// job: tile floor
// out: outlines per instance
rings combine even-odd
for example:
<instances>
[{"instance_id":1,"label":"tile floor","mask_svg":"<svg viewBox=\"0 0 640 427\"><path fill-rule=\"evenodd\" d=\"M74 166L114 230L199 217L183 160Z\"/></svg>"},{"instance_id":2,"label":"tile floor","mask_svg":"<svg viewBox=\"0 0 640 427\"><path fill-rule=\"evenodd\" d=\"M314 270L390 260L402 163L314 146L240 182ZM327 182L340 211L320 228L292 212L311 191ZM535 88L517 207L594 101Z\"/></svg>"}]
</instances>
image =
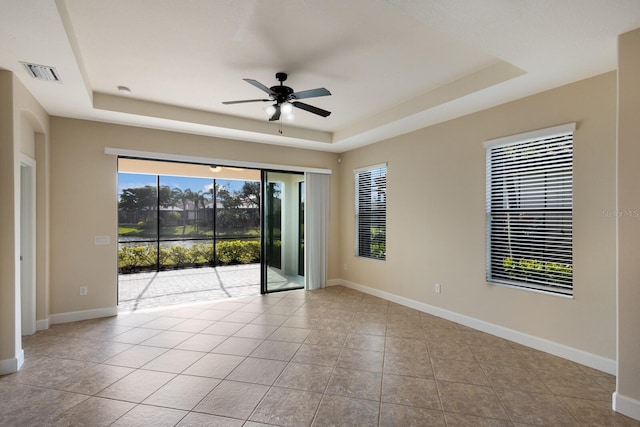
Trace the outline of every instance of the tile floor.
<instances>
[{"instance_id":1,"label":"tile floor","mask_svg":"<svg viewBox=\"0 0 640 427\"><path fill-rule=\"evenodd\" d=\"M342 287L333 287L316 291L296 291L130 313L103 319L57 325L22 340L27 360L20 372L0 378L0 425L7 426L336 426L610 426L636 426L640 423L610 410L615 377L442 319Z\"/></svg>"}]
</instances>

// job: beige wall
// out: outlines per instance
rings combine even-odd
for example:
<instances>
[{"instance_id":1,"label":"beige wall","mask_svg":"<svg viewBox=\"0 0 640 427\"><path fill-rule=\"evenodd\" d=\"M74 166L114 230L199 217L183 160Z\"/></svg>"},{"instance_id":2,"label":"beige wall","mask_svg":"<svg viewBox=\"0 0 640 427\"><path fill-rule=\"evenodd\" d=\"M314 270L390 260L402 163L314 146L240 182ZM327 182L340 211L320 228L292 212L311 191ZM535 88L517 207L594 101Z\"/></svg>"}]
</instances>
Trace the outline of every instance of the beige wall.
<instances>
[{"instance_id":1,"label":"beige wall","mask_svg":"<svg viewBox=\"0 0 640 427\"><path fill-rule=\"evenodd\" d=\"M336 154L168 132L52 117L51 186L52 255L51 260L51 312L55 314L113 307L117 304L117 157L104 153L106 147L198 157L305 167L335 169L338 164ZM337 212L338 174L331 177L333 198L331 202L332 212ZM93 239L97 235L111 236L111 245L96 246ZM335 224L330 233L330 240L336 243L338 230ZM336 262L330 260L330 277L336 277ZM88 296L80 296L78 288L83 285L88 286Z\"/></svg>"},{"instance_id":2,"label":"beige wall","mask_svg":"<svg viewBox=\"0 0 640 427\"><path fill-rule=\"evenodd\" d=\"M0 327L0 373L4 372L21 357L20 294L20 164L21 153L36 160L36 274L43 274L36 277L37 295L47 295L48 278L46 274L48 255L47 230L42 227L47 227L47 187L41 184L46 181L49 122L48 115L18 80L9 71L0 71L0 196L3 201L0 205L0 236ZM36 319L43 319L47 317L45 300L43 311L37 310Z\"/></svg>"},{"instance_id":3,"label":"beige wall","mask_svg":"<svg viewBox=\"0 0 640 427\"><path fill-rule=\"evenodd\" d=\"M615 219L604 214L615 208L616 74L612 72L444 123L343 154L341 167L340 206L342 278L353 283L363 285L596 355L612 361L616 358L615 333ZM574 152L574 299L485 284L485 159L484 140L563 124L577 121ZM387 261L378 262L354 257L353 169L388 161ZM442 284L442 294L434 293L434 283Z\"/></svg>"},{"instance_id":4,"label":"beige wall","mask_svg":"<svg viewBox=\"0 0 640 427\"><path fill-rule=\"evenodd\" d=\"M618 44L619 71L618 110L618 217L618 272L618 373L616 409L640 420L640 333L637 329L640 325L640 264L638 258L640 254L640 170L637 163L640 158L640 69L640 29L620 36Z\"/></svg>"}]
</instances>

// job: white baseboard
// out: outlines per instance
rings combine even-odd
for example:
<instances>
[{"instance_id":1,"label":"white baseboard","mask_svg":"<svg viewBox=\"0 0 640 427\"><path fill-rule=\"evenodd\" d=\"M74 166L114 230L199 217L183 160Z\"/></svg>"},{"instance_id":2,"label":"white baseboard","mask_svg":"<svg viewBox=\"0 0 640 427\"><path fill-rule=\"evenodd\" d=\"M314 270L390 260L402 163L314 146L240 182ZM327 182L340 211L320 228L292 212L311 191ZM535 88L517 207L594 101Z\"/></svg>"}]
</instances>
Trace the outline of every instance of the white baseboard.
<instances>
[{"instance_id":1,"label":"white baseboard","mask_svg":"<svg viewBox=\"0 0 640 427\"><path fill-rule=\"evenodd\" d=\"M340 279L330 279L326 281L326 286L336 286L344 284L342 283L344 282Z\"/></svg>"},{"instance_id":2,"label":"white baseboard","mask_svg":"<svg viewBox=\"0 0 640 427\"><path fill-rule=\"evenodd\" d=\"M50 318L48 318L44 319L36 320L36 331L41 330L45 330L49 328L50 322Z\"/></svg>"},{"instance_id":3,"label":"white baseboard","mask_svg":"<svg viewBox=\"0 0 640 427\"><path fill-rule=\"evenodd\" d=\"M640 421L640 401L620 394L617 392L613 392L613 410L624 415L635 419Z\"/></svg>"},{"instance_id":4,"label":"white baseboard","mask_svg":"<svg viewBox=\"0 0 640 427\"><path fill-rule=\"evenodd\" d=\"M616 361L538 337L447 310L363 285L339 279L333 279L332 282L372 295L430 314L453 321L480 331L513 341L526 346L552 354L604 372L615 375L617 367Z\"/></svg>"},{"instance_id":5,"label":"white baseboard","mask_svg":"<svg viewBox=\"0 0 640 427\"><path fill-rule=\"evenodd\" d=\"M119 313L117 307L103 307L105 308L92 309L72 312L52 314L49 318L49 324L58 324L91 319L115 316Z\"/></svg>"},{"instance_id":6,"label":"white baseboard","mask_svg":"<svg viewBox=\"0 0 640 427\"><path fill-rule=\"evenodd\" d=\"M24 362L24 351L21 349L16 357L9 359L0 360L0 375L4 375L13 373L18 371Z\"/></svg>"}]
</instances>

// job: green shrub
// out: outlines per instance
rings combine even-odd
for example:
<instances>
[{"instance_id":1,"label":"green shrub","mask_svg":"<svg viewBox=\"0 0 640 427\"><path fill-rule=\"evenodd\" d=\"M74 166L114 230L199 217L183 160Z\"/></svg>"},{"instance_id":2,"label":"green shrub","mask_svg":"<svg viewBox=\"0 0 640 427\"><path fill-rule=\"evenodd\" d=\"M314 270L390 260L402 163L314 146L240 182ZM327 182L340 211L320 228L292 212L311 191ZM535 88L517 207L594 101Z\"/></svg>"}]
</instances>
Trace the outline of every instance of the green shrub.
<instances>
[{"instance_id":1,"label":"green shrub","mask_svg":"<svg viewBox=\"0 0 640 427\"><path fill-rule=\"evenodd\" d=\"M120 273L130 273L155 268L157 260L161 267L168 267L183 268L195 265L214 264L213 243L199 243L190 248L178 245L174 245L169 248L160 248L159 254L154 246L124 246L118 249L118 267ZM216 256L218 264L244 264L260 262L260 241L247 241L235 240L218 242L216 246Z\"/></svg>"},{"instance_id":2,"label":"green shrub","mask_svg":"<svg viewBox=\"0 0 640 427\"><path fill-rule=\"evenodd\" d=\"M502 265L505 271L510 277L514 278L518 277L526 281L534 278L540 280L545 279L550 283L558 283L567 279L571 279L573 272L572 265L549 262L544 262L540 260L532 259L521 259L516 262L512 257L503 258Z\"/></svg>"},{"instance_id":3,"label":"green shrub","mask_svg":"<svg viewBox=\"0 0 640 427\"><path fill-rule=\"evenodd\" d=\"M225 241L217 243L216 250L218 261L223 264L238 264L236 263L246 264L260 261L260 242L256 241L245 241L235 240L233 241Z\"/></svg>"}]
</instances>

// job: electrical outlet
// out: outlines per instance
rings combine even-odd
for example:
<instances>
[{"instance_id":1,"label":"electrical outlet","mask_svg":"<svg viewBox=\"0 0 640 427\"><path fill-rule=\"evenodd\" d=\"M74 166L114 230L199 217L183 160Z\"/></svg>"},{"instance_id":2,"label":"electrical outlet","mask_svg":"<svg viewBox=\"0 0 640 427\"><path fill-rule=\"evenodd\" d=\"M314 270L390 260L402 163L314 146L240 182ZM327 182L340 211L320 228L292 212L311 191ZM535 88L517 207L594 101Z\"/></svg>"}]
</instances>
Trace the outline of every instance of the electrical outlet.
<instances>
[{"instance_id":1,"label":"electrical outlet","mask_svg":"<svg viewBox=\"0 0 640 427\"><path fill-rule=\"evenodd\" d=\"M441 293L441 287L440 283L435 283L434 288L435 293Z\"/></svg>"},{"instance_id":2,"label":"electrical outlet","mask_svg":"<svg viewBox=\"0 0 640 427\"><path fill-rule=\"evenodd\" d=\"M344 263L343 268L346 272L347 269L347 265L348 264Z\"/></svg>"},{"instance_id":3,"label":"electrical outlet","mask_svg":"<svg viewBox=\"0 0 640 427\"><path fill-rule=\"evenodd\" d=\"M79 291L81 296L84 296L88 294L88 287L86 286L80 286Z\"/></svg>"}]
</instances>

